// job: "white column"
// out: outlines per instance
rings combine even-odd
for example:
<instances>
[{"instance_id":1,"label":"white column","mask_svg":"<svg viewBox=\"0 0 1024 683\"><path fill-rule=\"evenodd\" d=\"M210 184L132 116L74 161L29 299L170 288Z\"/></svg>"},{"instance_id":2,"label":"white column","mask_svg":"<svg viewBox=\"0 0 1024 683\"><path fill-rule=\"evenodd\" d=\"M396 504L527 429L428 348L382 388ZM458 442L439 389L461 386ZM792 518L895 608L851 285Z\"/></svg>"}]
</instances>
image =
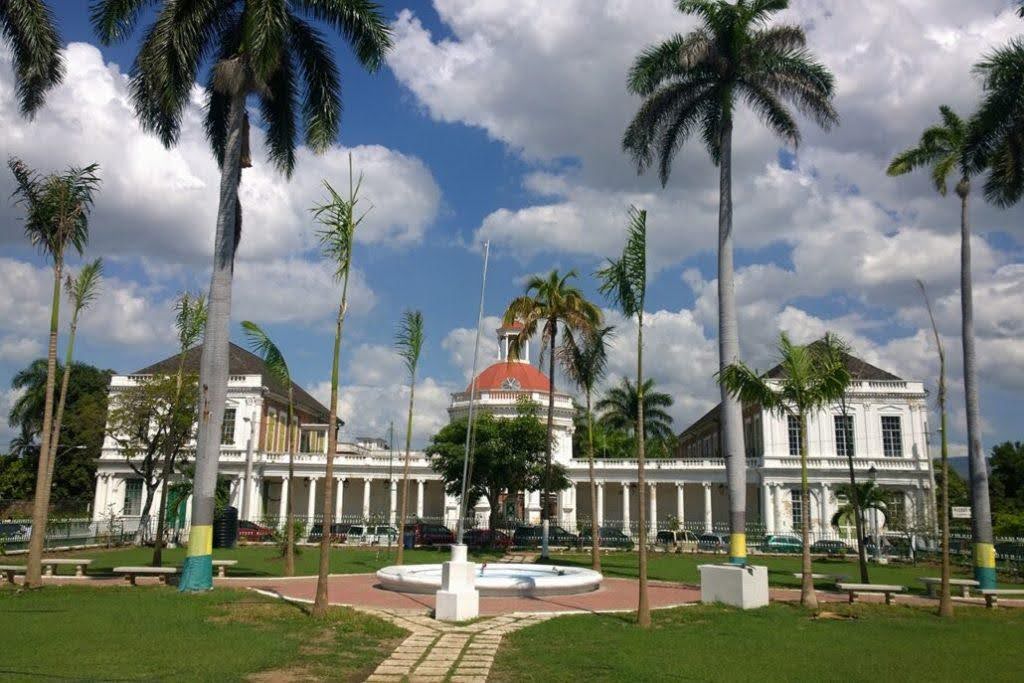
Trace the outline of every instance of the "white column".
<instances>
[{"instance_id":1,"label":"white column","mask_svg":"<svg viewBox=\"0 0 1024 683\"><path fill-rule=\"evenodd\" d=\"M444 497L444 525L454 531L458 523L459 511L459 502L458 498L447 493L442 485L442 490Z\"/></svg>"},{"instance_id":2,"label":"white column","mask_svg":"<svg viewBox=\"0 0 1024 683\"><path fill-rule=\"evenodd\" d=\"M678 482L676 486L677 490L676 502L677 504L677 517L680 529L684 529L685 517L685 505L684 484Z\"/></svg>"},{"instance_id":3,"label":"white column","mask_svg":"<svg viewBox=\"0 0 1024 683\"><path fill-rule=\"evenodd\" d=\"M335 500L335 520L340 521L342 517L343 511L344 481L345 482L347 478L341 477L336 478L337 488L336 486L337 494Z\"/></svg>"},{"instance_id":4,"label":"white column","mask_svg":"<svg viewBox=\"0 0 1024 683\"><path fill-rule=\"evenodd\" d=\"M397 515L397 481L393 478L390 482L390 495L389 518L389 523L395 526Z\"/></svg>"},{"instance_id":5,"label":"white column","mask_svg":"<svg viewBox=\"0 0 1024 683\"><path fill-rule=\"evenodd\" d=\"M286 524L287 511L289 507L289 491L290 493L289 478L284 475L281 479L280 510L279 508L279 526L284 528Z\"/></svg>"},{"instance_id":6,"label":"white column","mask_svg":"<svg viewBox=\"0 0 1024 683\"><path fill-rule=\"evenodd\" d=\"M710 533L713 529L712 498L711 482L703 482L704 496L704 513L705 531Z\"/></svg>"},{"instance_id":7,"label":"white column","mask_svg":"<svg viewBox=\"0 0 1024 683\"><path fill-rule=\"evenodd\" d=\"M263 516L264 512L262 491L263 487L263 478L254 473L251 480L251 484L252 492L250 500L250 521L255 521L260 520Z\"/></svg>"},{"instance_id":8,"label":"white column","mask_svg":"<svg viewBox=\"0 0 1024 683\"><path fill-rule=\"evenodd\" d=\"M193 496L190 494L187 498L186 502L185 515L186 516L185 523L185 527L190 527L191 523L192 510L193 502ZM109 488L108 490L108 497L109 495Z\"/></svg>"},{"instance_id":9,"label":"white column","mask_svg":"<svg viewBox=\"0 0 1024 683\"><path fill-rule=\"evenodd\" d=\"M772 493L772 485L767 483L762 483L762 499L761 503L762 517L762 522L765 528L765 532L770 534L775 533L774 512Z\"/></svg>"},{"instance_id":10,"label":"white column","mask_svg":"<svg viewBox=\"0 0 1024 683\"><path fill-rule=\"evenodd\" d=\"M307 519L307 524L311 526L314 516L315 518L315 505L316 497L317 479L309 476L308 481Z\"/></svg>"},{"instance_id":11,"label":"white column","mask_svg":"<svg viewBox=\"0 0 1024 683\"><path fill-rule=\"evenodd\" d=\"M784 495L787 490L782 485L776 484L774 495L774 527L776 533L781 533L784 528L784 512L783 508L784 502Z\"/></svg>"},{"instance_id":12,"label":"white column","mask_svg":"<svg viewBox=\"0 0 1024 683\"><path fill-rule=\"evenodd\" d=\"M424 501L425 481L422 479L417 479L417 497L416 514L418 519L422 519L424 515Z\"/></svg>"},{"instance_id":13,"label":"white column","mask_svg":"<svg viewBox=\"0 0 1024 683\"><path fill-rule=\"evenodd\" d=\"M604 518L604 482L596 482L596 506L595 513L598 527L603 526Z\"/></svg>"},{"instance_id":14,"label":"white column","mask_svg":"<svg viewBox=\"0 0 1024 683\"><path fill-rule=\"evenodd\" d=\"M531 524L536 524L540 523L540 491L529 491L526 499L527 503L527 521Z\"/></svg>"},{"instance_id":15,"label":"white column","mask_svg":"<svg viewBox=\"0 0 1024 683\"><path fill-rule=\"evenodd\" d=\"M819 501L820 529L822 534L827 534L830 530L830 509L829 502L830 492L828 484L823 483L820 488Z\"/></svg>"},{"instance_id":16,"label":"white column","mask_svg":"<svg viewBox=\"0 0 1024 683\"><path fill-rule=\"evenodd\" d=\"M652 535L656 534L657 530L658 517L657 516L657 484L652 482L649 486L649 528Z\"/></svg>"},{"instance_id":17,"label":"white column","mask_svg":"<svg viewBox=\"0 0 1024 683\"><path fill-rule=\"evenodd\" d=\"M105 513L105 483L106 475L96 474L96 481L94 497L93 519L99 521Z\"/></svg>"},{"instance_id":18,"label":"white column","mask_svg":"<svg viewBox=\"0 0 1024 683\"><path fill-rule=\"evenodd\" d=\"M370 516L371 483L371 479L364 478L363 498L362 511L362 516L364 521L369 520Z\"/></svg>"},{"instance_id":19,"label":"white column","mask_svg":"<svg viewBox=\"0 0 1024 683\"><path fill-rule=\"evenodd\" d=\"M628 535L630 532L630 494L628 482L622 482L623 516L622 523L624 532Z\"/></svg>"}]
</instances>

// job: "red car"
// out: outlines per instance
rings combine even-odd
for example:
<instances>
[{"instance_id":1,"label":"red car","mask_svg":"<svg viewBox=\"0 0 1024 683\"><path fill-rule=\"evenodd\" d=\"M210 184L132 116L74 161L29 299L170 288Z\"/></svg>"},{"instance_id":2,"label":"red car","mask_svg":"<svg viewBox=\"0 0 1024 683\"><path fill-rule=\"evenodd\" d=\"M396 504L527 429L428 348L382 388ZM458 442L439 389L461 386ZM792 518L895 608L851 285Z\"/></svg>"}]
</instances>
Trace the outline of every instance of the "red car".
<instances>
[{"instance_id":1,"label":"red car","mask_svg":"<svg viewBox=\"0 0 1024 683\"><path fill-rule=\"evenodd\" d=\"M439 546L450 545L454 543L454 535L451 530L442 525L425 523L419 523L412 526L415 533L415 544L419 546Z\"/></svg>"},{"instance_id":2,"label":"red car","mask_svg":"<svg viewBox=\"0 0 1024 683\"><path fill-rule=\"evenodd\" d=\"M248 521L238 521L238 539L247 542L264 542L272 540L274 533L273 529Z\"/></svg>"},{"instance_id":3,"label":"red car","mask_svg":"<svg viewBox=\"0 0 1024 683\"><path fill-rule=\"evenodd\" d=\"M507 534L499 530L481 529L472 529L464 532L463 540L466 546L473 549L490 548L502 550L508 550L512 545L512 538Z\"/></svg>"}]
</instances>

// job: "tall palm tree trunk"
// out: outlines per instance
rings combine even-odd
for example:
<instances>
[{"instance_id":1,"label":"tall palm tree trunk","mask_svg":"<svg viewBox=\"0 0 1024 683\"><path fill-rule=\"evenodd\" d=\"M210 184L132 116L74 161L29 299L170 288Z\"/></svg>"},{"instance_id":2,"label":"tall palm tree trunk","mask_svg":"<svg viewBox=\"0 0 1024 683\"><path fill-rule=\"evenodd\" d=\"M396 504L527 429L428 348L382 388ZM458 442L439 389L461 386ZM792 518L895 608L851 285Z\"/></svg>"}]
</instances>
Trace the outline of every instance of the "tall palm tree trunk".
<instances>
[{"instance_id":1,"label":"tall palm tree trunk","mask_svg":"<svg viewBox=\"0 0 1024 683\"><path fill-rule=\"evenodd\" d=\"M199 391L199 422L196 443L196 463L193 488L193 503L188 551L178 589L184 592L212 590L212 529L223 416L225 407L228 373L229 332L234 259L237 245L238 215L238 191L244 133L245 107L244 91L232 94L228 123L228 132L221 172L219 201L207 319L200 364Z\"/></svg>"},{"instance_id":2,"label":"tall palm tree trunk","mask_svg":"<svg viewBox=\"0 0 1024 683\"><path fill-rule=\"evenodd\" d=\"M647 526L645 460L645 451L643 365L642 361L643 351L643 312L639 311L638 318L637 365L637 411L636 436L637 440L638 496L639 509L638 514L638 542L639 546L638 559L639 589L637 622L640 627L647 628L651 626L651 619L648 592L647 565Z\"/></svg>"},{"instance_id":3,"label":"tall palm tree trunk","mask_svg":"<svg viewBox=\"0 0 1024 683\"><path fill-rule=\"evenodd\" d=\"M396 564L401 565L404 560L404 532L408 501L408 486L411 457L411 440L413 420L414 395L415 389L415 377L410 380L410 396L407 420L407 429L405 449L405 456L403 470L402 490L398 534L399 535L396 556ZM458 520L458 524L462 525L462 520Z\"/></svg>"},{"instance_id":4,"label":"tall palm tree trunk","mask_svg":"<svg viewBox=\"0 0 1024 683\"><path fill-rule=\"evenodd\" d=\"M858 495L853 459L852 455L848 450L847 457L850 481L851 496L851 503L854 509L855 523L855 529L857 536L858 559L861 583L870 583L869 579L865 545L864 540L863 518Z\"/></svg>"},{"instance_id":5,"label":"tall palm tree trunk","mask_svg":"<svg viewBox=\"0 0 1024 683\"><path fill-rule=\"evenodd\" d=\"M974 549L974 575L981 588L996 588L995 554L991 516L987 465L981 442L974 330L973 325L973 300L971 262L971 233L968 209L969 181L963 178L957 186L957 192L961 199L961 285L962 339L965 399L972 509L971 514Z\"/></svg>"},{"instance_id":6,"label":"tall palm tree trunk","mask_svg":"<svg viewBox=\"0 0 1024 683\"><path fill-rule=\"evenodd\" d=\"M588 431L588 457L591 503L592 560L592 569L599 572L601 568L598 514L597 490L595 474L592 404L592 391L588 388L586 392Z\"/></svg>"},{"instance_id":7,"label":"tall palm tree trunk","mask_svg":"<svg viewBox=\"0 0 1024 683\"><path fill-rule=\"evenodd\" d=\"M946 410L945 365L943 358L941 362L938 396L940 413L942 476L943 480L942 490L941 533L942 550L939 616L944 617L953 617L953 612L950 587L951 568L950 563L949 536L949 483L947 424Z\"/></svg>"},{"instance_id":8,"label":"tall palm tree trunk","mask_svg":"<svg viewBox=\"0 0 1024 683\"><path fill-rule=\"evenodd\" d=\"M549 559L549 543L550 509L549 502L552 465L554 401L555 395L555 353L557 330L557 319L550 319L548 323L550 329L549 340L550 345L549 354L549 377L550 381L547 414L547 423L546 462L544 479L542 489L541 513L542 525L542 546L541 559Z\"/></svg>"},{"instance_id":9,"label":"tall palm tree trunk","mask_svg":"<svg viewBox=\"0 0 1024 683\"><path fill-rule=\"evenodd\" d=\"M51 444L55 383L61 285L63 262L61 256L56 254L54 262L54 285L51 309L51 316L47 363L47 378L45 388L44 413L32 518L32 526L26 572L25 585L31 588L41 587L42 583L41 561L44 548L50 498L50 488L45 485L50 467L49 463Z\"/></svg>"},{"instance_id":10,"label":"tall palm tree trunk","mask_svg":"<svg viewBox=\"0 0 1024 683\"><path fill-rule=\"evenodd\" d=\"M70 377L72 368L73 352L77 327L77 311L72 315L65 358L64 370L62 376L60 392L56 407L53 423L46 481L44 485L47 491L52 490L53 477L58 451L61 428L68 390Z\"/></svg>"},{"instance_id":11,"label":"tall palm tree trunk","mask_svg":"<svg viewBox=\"0 0 1024 683\"><path fill-rule=\"evenodd\" d=\"M818 603L813 583L809 533L810 525L810 510L809 487L807 467L808 449L808 440L806 418L804 411L800 408L799 417L801 446L800 450L801 470L801 522L802 554L801 605L807 608L817 610Z\"/></svg>"},{"instance_id":12,"label":"tall palm tree trunk","mask_svg":"<svg viewBox=\"0 0 1024 683\"><path fill-rule=\"evenodd\" d=\"M732 220L731 163L732 120L727 118L723 125L721 137L718 272L720 370L738 361L740 355L734 279ZM742 425L742 407L740 401L721 386L722 447L726 468L729 496L729 513L730 535L729 562L735 564L746 565L746 464Z\"/></svg>"},{"instance_id":13,"label":"tall palm tree trunk","mask_svg":"<svg viewBox=\"0 0 1024 683\"><path fill-rule=\"evenodd\" d=\"M285 532L286 546L284 570L284 576L294 576L295 544L295 497L294 454L293 421L294 417L293 408L292 391L289 387L289 400L286 433L286 442L288 450L288 503L286 513L286 528Z\"/></svg>"}]
</instances>

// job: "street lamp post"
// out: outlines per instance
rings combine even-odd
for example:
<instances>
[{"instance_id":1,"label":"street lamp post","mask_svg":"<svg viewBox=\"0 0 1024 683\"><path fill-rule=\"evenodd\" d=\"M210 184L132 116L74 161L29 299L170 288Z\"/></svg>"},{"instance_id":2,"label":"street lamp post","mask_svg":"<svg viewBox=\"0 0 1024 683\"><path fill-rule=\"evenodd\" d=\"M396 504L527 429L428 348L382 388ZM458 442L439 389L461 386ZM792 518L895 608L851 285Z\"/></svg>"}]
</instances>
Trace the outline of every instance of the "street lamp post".
<instances>
[{"instance_id":1,"label":"street lamp post","mask_svg":"<svg viewBox=\"0 0 1024 683\"><path fill-rule=\"evenodd\" d=\"M882 554L880 528L878 517L878 512L877 508L872 508L873 530L873 534L875 538L876 552L876 563L882 564ZM877 487L877 470L873 464L868 471L870 481Z\"/></svg>"},{"instance_id":2,"label":"street lamp post","mask_svg":"<svg viewBox=\"0 0 1024 683\"><path fill-rule=\"evenodd\" d=\"M243 417L243 421L249 424L249 427L246 450L246 458L243 482L242 495L242 502L241 519L250 521L252 476L253 456L253 445L254 443L253 434L255 427L255 410L252 417Z\"/></svg>"}]
</instances>

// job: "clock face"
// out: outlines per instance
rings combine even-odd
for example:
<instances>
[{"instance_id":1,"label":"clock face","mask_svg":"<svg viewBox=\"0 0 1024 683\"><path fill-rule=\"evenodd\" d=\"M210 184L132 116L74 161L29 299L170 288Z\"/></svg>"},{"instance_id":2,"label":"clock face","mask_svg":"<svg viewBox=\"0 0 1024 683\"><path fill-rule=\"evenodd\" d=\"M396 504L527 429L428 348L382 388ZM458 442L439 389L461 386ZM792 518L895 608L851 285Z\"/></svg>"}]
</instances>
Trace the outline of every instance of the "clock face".
<instances>
[{"instance_id":1,"label":"clock face","mask_svg":"<svg viewBox=\"0 0 1024 683\"><path fill-rule=\"evenodd\" d=\"M516 379L511 377L506 377L503 382L501 386L503 390L513 391L517 391L521 390L521 386L520 382Z\"/></svg>"}]
</instances>

